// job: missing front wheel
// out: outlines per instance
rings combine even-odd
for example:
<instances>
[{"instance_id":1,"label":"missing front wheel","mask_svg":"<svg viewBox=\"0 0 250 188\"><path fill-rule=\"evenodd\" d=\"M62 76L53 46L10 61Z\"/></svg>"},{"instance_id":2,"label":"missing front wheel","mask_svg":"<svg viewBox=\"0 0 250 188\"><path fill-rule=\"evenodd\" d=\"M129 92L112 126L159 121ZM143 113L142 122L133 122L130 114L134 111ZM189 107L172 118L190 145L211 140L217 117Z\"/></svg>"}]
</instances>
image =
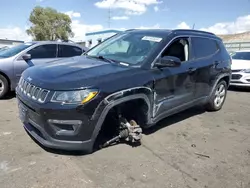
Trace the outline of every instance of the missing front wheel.
<instances>
[{"instance_id":1,"label":"missing front wheel","mask_svg":"<svg viewBox=\"0 0 250 188\"><path fill-rule=\"evenodd\" d=\"M130 144L136 144L140 143L142 136L142 131L141 127L137 124L135 120L130 120L128 123L127 119L124 118L120 116L119 119L119 128L118 135L117 135L100 146L100 148L108 147L109 146L115 143L117 143L123 141Z\"/></svg>"}]
</instances>

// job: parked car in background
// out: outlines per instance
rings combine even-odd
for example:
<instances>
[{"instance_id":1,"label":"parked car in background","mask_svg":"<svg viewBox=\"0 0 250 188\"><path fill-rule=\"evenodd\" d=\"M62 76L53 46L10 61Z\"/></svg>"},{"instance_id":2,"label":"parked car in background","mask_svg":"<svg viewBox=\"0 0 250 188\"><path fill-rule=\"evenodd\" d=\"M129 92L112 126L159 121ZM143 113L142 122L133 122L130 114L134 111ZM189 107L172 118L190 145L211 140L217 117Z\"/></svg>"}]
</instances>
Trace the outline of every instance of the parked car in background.
<instances>
[{"instance_id":1,"label":"parked car in background","mask_svg":"<svg viewBox=\"0 0 250 188\"><path fill-rule=\"evenodd\" d=\"M80 55L88 49L78 44L65 42L43 41L32 41L34 42L29 42L18 45L2 51L0 51L0 99L4 97L9 91L15 90L17 84L23 71L29 67L28 63L22 58L27 54L31 55L32 61L34 65L38 65L56 60Z\"/></svg>"},{"instance_id":2,"label":"parked car in background","mask_svg":"<svg viewBox=\"0 0 250 188\"><path fill-rule=\"evenodd\" d=\"M233 86L250 87L250 50L240 50L242 51L238 51L234 52L231 56L232 60L232 75L230 85Z\"/></svg>"}]
</instances>

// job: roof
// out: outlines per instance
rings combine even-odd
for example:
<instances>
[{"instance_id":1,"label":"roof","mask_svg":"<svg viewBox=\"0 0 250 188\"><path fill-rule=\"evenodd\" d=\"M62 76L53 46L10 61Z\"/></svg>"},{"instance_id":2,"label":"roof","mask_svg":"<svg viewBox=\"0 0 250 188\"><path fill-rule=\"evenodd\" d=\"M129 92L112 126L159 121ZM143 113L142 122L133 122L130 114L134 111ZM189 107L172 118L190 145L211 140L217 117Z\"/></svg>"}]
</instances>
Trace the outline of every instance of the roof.
<instances>
[{"instance_id":1,"label":"roof","mask_svg":"<svg viewBox=\"0 0 250 188\"><path fill-rule=\"evenodd\" d=\"M57 44L72 44L75 45L73 44L77 45L77 43L72 42L68 42L54 41L24 41L27 43L34 43L32 44L40 43L44 43Z\"/></svg>"},{"instance_id":2,"label":"roof","mask_svg":"<svg viewBox=\"0 0 250 188\"><path fill-rule=\"evenodd\" d=\"M199 30L189 29L172 29L174 30L166 29L133 29L131 30L127 30L127 32L135 32L148 34L152 34L167 35L171 33L179 35L196 35L210 37L218 39L220 39L219 37L214 34L213 33Z\"/></svg>"},{"instance_id":3,"label":"roof","mask_svg":"<svg viewBox=\"0 0 250 188\"><path fill-rule=\"evenodd\" d=\"M165 35L170 33L171 31L172 33L172 30L162 29L129 29L131 30L126 30L125 32L140 33L154 34Z\"/></svg>"},{"instance_id":4,"label":"roof","mask_svg":"<svg viewBox=\"0 0 250 188\"><path fill-rule=\"evenodd\" d=\"M25 41L16 40L2 39L0 39L0 41L14 42L23 43Z\"/></svg>"},{"instance_id":5,"label":"roof","mask_svg":"<svg viewBox=\"0 0 250 188\"><path fill-rule=\"evenodd\" d=\"M73 42L68 42L54 41L25 41L25 43L38 44L38 43L43 44L64 44L69 45L82 46L78 44Z\"/></svg>"},{"instance_id":6,"label":"roof","mask_svg":"<svg viewBox=\"0 0 250 188\"><path fill-rule=\"evenodd\" d=\"M85 36L97 35L100 34L113 33L119 33L123 31L117 30L103 30L105 31L92 32L86 33Z\"/></svg>"}]
</instances>

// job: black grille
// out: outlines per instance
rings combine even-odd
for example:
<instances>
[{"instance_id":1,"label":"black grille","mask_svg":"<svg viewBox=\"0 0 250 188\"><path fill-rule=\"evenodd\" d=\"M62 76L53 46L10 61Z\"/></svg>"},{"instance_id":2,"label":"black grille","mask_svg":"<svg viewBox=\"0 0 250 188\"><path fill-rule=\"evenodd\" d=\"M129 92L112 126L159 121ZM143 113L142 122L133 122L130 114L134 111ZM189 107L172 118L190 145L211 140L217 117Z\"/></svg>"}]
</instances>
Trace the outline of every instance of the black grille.
<instances>
[{"instance_id":1,"label":"black grille","mask_svg":"<svg viewBox=\"0 0 250 188\"><path fill-rule=\"evenodd\" d=\"M236 79L236 80L241 78L243 76L239 74L232 74L231 80L232 79Z\"/></svg>"},{"instance_id":2,"label":"black grille","mask_svg":"<svg viewBox=\"0 0 250 188\"><path fill-rule=\"evenodd\" d=\"M44 103L49 93L49 90L43 89L39 87L37 87L28 82L22 78L21 77L18 85L18 86L21 92L27 96L41 103Z\"/></svg>"},{"instance_id":3,"label":"black grille","mask_svg":"<svg viewBox=\"0 0 250 188\"><path fill-rule=\"evenodd\" d=\"M239 72L243 69L235 69L237 70L232 70L232 72Z\"/></svg>"}]
</instances>

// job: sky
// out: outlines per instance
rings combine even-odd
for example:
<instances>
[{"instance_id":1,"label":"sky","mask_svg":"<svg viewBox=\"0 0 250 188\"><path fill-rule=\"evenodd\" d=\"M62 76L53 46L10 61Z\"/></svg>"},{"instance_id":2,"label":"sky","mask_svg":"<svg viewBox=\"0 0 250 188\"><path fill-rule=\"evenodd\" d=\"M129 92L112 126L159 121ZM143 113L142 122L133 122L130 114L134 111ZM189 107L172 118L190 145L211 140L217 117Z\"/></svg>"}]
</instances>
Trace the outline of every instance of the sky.
<instances>
[{"instance_id":1,"label":"sky","mask_svg":"<svg viewBox=\"0 0 250 188\"><path fill-rule=\"evenodd\" d=\"M157 28L176 29L174 28L186 29L193 28L212 32L216 34L229 34L250 31L250 0L163 0L0 0L0 38L4 38L16 40L31 40L31 37L27 35L25 31L31 24L28 19L31 11L36 6L51 7L70 16L72 20L71 26L75 35L71 40L78 41L85 41L85 32L91 32L110 29L119 29L121 30L135 28L139 28L143 29L150 28Z\"/></svg>"}]
</instances>

